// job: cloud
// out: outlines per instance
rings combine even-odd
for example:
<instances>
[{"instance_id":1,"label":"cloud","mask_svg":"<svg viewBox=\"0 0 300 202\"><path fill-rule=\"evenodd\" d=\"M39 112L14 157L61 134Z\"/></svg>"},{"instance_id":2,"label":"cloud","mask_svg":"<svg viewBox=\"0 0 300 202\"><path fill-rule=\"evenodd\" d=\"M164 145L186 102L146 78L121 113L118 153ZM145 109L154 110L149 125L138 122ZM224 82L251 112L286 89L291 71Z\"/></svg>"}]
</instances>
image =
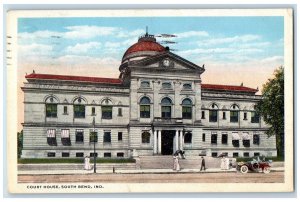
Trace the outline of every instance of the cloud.
<instances>
[{"instance_id":1,"label":"cloud","mask_svg":"<svg viewBox=\"0 0 300 202\"><path fill-rule=\"evenodd\" d=\"M64 37L66 38L73 39L86 39L93 38L97 36L105 36L110 35L117 31L120 28L114 27L110 27L92 26L85 25L81 26L71 26L65 27L68 31L64 33Z\"/></svg>"},{"instance_id":2,"label":"cloud","mask_svg":"<svg viewBox=\"0 0 300 202\"><path fill-rule=\"evenodd\" d=\"M257 35L253 35L249 34L247 35L243 35L239 36L239 35L232 37L215 38L211 38L207 40L200 41L198 42L198 46L208 46L224 44L233 43L243 43L257 40L261 39L261 36Z\"/></svg>"},{"instance_id":3,"label":"cloud","mask_svg":"<svg viewBox=\"0 0 300 202\"><path fill-rule=\"evenodd\" d=\"M52 52L53 48L51 45L49 45L33 43L34 44L23 45L19 45L18 48L18 54L20 54L20 56L33 55L43 55L50 54Z\"/></svg>"},{"instance_id":4,"label":"cloud","mask_svg":"<svg viewBox=\"0 0 300 202\"><path fill-rule=\"evenodd\" d=\"M101 43L97 42L89 42L87 43L77 43L76 45L72 46L70 46L66 47L65 52L69 53L78 54L86 53L92 49L99 49L101 47Z\"/></svg>"},{"instance_id":5,"label":"cloud","mask_svg":"<svg viewBox=\"0 0 300 202\"><path fill-rule=\"evenodd\" d=\"M116 37L120 38L133 37L137 37L142 35L145 34L145 30L141 29L137 29L132 31L125 30L121 30L121 28L117 34L116 32Z\"/></svg>"},{"instance_id":6,"label":"cloud","mask_svg":"<svg viewBox=\"0 0 300 202\"><path fill-rule=\"evenodd\" d=\"M23 32L18 34L18 38L21 40L24 40L26 42L28 40L38 39L53 38L62 37L63 34L59 32L57 32L46 30L43 30L34 32L31 33L27 32Z\"/></svg>"},{"instance_id":7,"label":"cloud","mask_svg":"<svg viewBox=\"0 0 300 202\"><path fill-rule=\"evenodd\" d=\"M177 35L177 38L181 38L196 37L207 37L209 36L208 32L204 31L189 31L187 32L178 33L174 34Z\"/></svg>"}]
</instances>

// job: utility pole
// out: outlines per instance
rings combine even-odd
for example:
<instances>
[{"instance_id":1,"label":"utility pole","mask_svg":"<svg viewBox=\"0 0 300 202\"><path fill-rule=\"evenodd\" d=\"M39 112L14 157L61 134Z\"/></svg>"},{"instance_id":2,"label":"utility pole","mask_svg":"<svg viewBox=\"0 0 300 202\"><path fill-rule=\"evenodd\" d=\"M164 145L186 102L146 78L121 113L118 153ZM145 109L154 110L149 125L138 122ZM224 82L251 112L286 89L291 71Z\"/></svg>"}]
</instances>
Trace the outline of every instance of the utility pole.
<instances>
[{"instance_id":1,"label":"utility pole","mask_svg":"<svg viewBox=\"0 0 300 202\"><path fill-rule=\"evenodd\" d=\"M94 173L96 173L96 150L95 149L96 139L95 124L95 117L93 117L93 124L92 122L93 128L93 135L94 149Z\"/></svg>"}]
</instances>

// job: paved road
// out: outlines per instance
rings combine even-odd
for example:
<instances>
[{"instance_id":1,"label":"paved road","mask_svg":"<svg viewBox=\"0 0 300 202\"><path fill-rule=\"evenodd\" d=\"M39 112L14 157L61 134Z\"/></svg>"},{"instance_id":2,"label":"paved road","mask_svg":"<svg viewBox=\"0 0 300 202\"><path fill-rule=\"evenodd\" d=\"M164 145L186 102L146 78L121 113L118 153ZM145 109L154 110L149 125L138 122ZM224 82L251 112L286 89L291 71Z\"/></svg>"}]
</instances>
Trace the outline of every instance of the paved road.
<instances>
[{"instance_id":1,"label":"paved road","mask_svg":"<svg viewBox=\"0 0 300 202\"><path fill-rule=\"evenodd\" d=\"M65 175L19 175L18 178L19 183L51 183L84 182L98 182L103 183L107 182L126 183L190 183L245 183L284 183L284 172L272 172L268 174L258 173L249 173L245 174L237 173L176 173L154 174L87 174Z\"/></svg>"}]
</instances>

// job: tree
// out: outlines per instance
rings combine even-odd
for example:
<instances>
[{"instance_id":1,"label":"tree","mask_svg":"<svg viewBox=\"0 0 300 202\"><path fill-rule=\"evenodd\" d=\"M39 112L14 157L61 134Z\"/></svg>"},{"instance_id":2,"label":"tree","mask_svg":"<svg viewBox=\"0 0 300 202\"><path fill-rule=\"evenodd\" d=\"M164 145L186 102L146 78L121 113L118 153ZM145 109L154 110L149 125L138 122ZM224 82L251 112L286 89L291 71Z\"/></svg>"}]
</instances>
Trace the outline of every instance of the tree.
<instances>
[{"instance_id":1,"label":"tree","mask_svg":"<svg viewBox=\"0 0 300 202\"><path fill-rule=\"evenodd\" d=\"M21 153L23 148L23 129L22 131L17 133L17 143L18 157L19 159L21 157Z\"/></svg>"},{"instance_id":2,"label":"tree","mask_svg":"<svg viewBox=\"0 0 300 202\"><path fill-rule=\"evenodd\" d=\"M276 137L276 143L277 151L279 156L284 157L284 67L281 66L274 71L274 78L270 79L263 85L262 94L262 100L258 104L256 109L259 115L262 116L265 122L270 125L270 127L267 132L268 137L275 135Z\"/></svg>"}]
</instances>

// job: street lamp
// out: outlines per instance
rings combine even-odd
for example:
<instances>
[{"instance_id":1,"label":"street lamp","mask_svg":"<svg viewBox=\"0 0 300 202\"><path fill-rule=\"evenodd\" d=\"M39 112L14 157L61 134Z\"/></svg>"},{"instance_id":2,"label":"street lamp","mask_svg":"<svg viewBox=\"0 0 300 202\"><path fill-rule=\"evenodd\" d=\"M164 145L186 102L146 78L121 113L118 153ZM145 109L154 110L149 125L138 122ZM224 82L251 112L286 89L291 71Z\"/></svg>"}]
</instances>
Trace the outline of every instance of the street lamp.
<instances>
[{"instance_id":1,"label":"street lamp","mask_svg":"<svg viewBox=\"0 0 300 202\"><path fill-rule=\"evenodd\" d=\"M95 124L95 117L93 117L93 124L92 122L93 128L93 135L94 149L94 173L96 173L96 150L95 149L96 139Z\"/></svg>"}]
</instances>

